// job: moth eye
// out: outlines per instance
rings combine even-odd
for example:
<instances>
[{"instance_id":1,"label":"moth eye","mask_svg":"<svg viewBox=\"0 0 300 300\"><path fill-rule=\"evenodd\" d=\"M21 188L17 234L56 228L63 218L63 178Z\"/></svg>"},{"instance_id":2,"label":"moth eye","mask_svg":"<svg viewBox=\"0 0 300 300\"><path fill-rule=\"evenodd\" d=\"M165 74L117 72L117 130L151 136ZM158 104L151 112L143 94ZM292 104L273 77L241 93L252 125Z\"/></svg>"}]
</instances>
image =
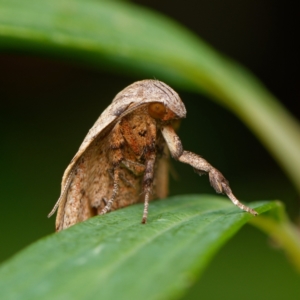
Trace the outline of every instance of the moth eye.
<instances>
[{"instance_id":1,"label":"moth eye","mask_svg":"<svg viewBox=\"0 0 300 300\"><path fill-rule=\"evenodd\" d=\"M166 108L165 107L162 103L156 102L149 104L148 109L149 115L154 118L157 119L163 119L164 116L166 112Z\"/></svg>"}]
</instances>

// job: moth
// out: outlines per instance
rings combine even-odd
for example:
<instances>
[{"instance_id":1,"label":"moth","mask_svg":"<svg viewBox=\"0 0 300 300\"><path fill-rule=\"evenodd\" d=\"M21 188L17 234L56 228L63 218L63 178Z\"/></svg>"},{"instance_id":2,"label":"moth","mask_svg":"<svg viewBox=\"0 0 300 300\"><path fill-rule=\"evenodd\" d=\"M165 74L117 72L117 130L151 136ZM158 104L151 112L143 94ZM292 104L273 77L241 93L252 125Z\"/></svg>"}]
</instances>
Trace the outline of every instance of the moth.
<instances>
[{"instance_id":1,"label":"moth","mask_svg":"<svg viewBox=\"0 0 300 300\"><path fill-rule=\"evenodd\" d=\"M144 202L144 207L142 219L144 225L147 221L149 201L153 199L166 197L168 192L168 157L170 153L173 158L181 162L191 165L199 175L208 174L210 182L216 192L226 194L233 203L241 209L253 215L257 215L256 211L240 203L231 190L228 182L220 172L199 155L184 150L181 142L174 129L176 121L186 117L186 109L178 94L166 84L157 80L144 80L133 83L116 95L111 104L104 111L89 131L79 149L64 172L61 185L61 195L48 217L54 214L57 208L56 230L60 231L96 215L103 214L139 202Z\"/></svg>"}]
</instances>

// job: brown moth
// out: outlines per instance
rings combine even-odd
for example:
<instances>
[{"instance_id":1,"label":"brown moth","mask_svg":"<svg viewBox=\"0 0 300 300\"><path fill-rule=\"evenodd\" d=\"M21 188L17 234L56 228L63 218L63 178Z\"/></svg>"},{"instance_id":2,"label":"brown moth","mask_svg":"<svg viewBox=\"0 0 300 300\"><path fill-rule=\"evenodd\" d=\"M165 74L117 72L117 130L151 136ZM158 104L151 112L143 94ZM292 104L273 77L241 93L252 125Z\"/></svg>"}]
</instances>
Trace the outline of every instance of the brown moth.
<instances>
[{"instance_id":1,"label":"brown moth","mask_svg":"<svg viewBox=\"0 0 300 300\"><path fill-rule=\"evenodd\" d=\"M217 193L225 193L233 203L243 210L257 216L256 211L240 203L233 194L227 181L221 173L200 156L191 152L183 150L182 144L173 127L174 121L186 117L186 109L178 94L166 84L157 80L144 80L133 83L116 95L111 104L100 116L85 138L78 151L65 171L62 180L60 197L48 217L54 214L57 208L56 230L60 231L98 214L103 214L142 201L144 202L144 207L142 223L146 224L147 218L149 201L155 198L163 198L167 196L168 190L168 166L167 162L169 153L175 159L192 166L198 174L208 173L210 182Z\"/></svg>"}]
</instances>

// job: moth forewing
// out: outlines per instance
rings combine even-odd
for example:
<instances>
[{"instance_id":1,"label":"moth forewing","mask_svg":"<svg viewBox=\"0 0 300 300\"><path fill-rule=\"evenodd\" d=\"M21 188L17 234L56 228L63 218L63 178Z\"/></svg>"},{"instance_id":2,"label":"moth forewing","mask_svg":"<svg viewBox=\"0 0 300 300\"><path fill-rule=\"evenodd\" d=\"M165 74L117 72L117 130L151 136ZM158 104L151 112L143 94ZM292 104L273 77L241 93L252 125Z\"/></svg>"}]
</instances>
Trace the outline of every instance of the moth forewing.
<instances>
[{"instance_id":1,"label":"moth forewing","mask_svg":"<svg viewBox=\"0 0 300 300\"><path fill-rule=\"evenodd\" d=\"M240 208L253 214L257 213L240 203L233 195L227 181L222 174L201 157L193 153L183 150L182 145L171 124L174 120L184 118L186 114L185 106L176 92L164 83L157 80L142 80L134 83L118 93L110 105L100 116L88 133L80 147L64 173L61 186L61 196L49 216L53 214L57 207L56 229L57 231L67 228L92 216L121 208L140 201L144 201L144 209L142 223L146 223L148 211L148 202L154 198L162 198L167 196L168 188L168 148L173 157L182 162L189 164L199 172L205 172L209 174L211 183L217 192L223 192Z\"/></svg>"}]
</instances>

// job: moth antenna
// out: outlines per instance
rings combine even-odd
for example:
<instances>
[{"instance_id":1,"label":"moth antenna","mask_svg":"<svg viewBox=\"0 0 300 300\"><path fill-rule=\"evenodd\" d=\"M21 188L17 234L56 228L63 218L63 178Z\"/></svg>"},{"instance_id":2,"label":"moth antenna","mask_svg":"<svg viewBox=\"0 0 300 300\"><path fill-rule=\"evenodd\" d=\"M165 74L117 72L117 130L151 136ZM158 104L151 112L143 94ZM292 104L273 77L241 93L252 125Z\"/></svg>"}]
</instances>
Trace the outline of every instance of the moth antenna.
<instances>
[{"instance_id":1,"label":"moth antenna","mask_svg":"<svg viewBox=\"0 0 300 300\"><path fill-rule=\"evenodd\" d=\"M66 183L62 192L59 198L55 204L53 208L50 213L49 213L47 217L50 218L56 211L62 199L70 185L72 177L73 177L74 171L73 169L72 171L71 171Z\"/></svg>"}]
</instances>

